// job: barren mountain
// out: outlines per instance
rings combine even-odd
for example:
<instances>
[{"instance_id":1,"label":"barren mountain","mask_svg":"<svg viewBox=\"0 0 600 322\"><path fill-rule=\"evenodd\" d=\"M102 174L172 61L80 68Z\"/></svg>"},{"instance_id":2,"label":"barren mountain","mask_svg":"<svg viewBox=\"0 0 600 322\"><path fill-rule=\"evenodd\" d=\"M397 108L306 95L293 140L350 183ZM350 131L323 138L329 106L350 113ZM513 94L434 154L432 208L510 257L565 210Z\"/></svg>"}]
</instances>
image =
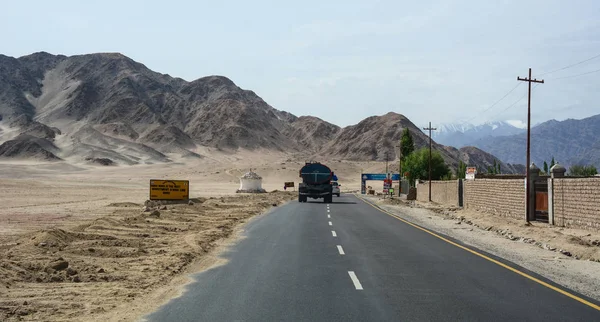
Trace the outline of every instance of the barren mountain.
<instances>
[{"instance_id":1,"label":"barren mountain","mask_svg":"<svg viewBox=\"0 0 600 322\"><path fill-rule=\"evenodd\" d=\"M299 143L302 146L316 152L320 150L339 133L341 129L340 127L313 116L301 116L291 123L285 132L285 135Z\"/></svg>"},{"instance_id":2,"label":"barren mountain","mask_svg":"<svg viewBox=\"0 0 600 322\"><path fill-rule=\"evenodd\" d=\"M600 131L600 114L580 120L569 119L564 121L550 120L534 127L531 131L531 155L532 161L541 167L544 161L549 162L554 157L556 161L566 166L575 165L594 165L600 168L600 140L597 135ZM492 153L507 162L524 164L526 156L526 134L519 134L510 136L483 139L476 142L476 146Z\"/></svg>"},{"instance_id":3,"label":"barren mountain","mask_svg":"<svg viewBox=\"0 0 600 322\"><path fill-rule=\"evenodd\" d=\"M407 118L400 114L391 112L381 116L373 116L365 119L357 124L343 128L336 137L336 138L327 144L322 151L341 159L356 160L374 160L385 161L386 157L393 161L398 155L398 149L396 146L399 144L402 132L406 127L411 132L416 149L428 146L429 142L429 137ZM442 155L447 162L455 166L458 162L443 146L433 142L433 148L442 154Z\"/></svg>"},{"instance_id":4,"label":"barren mountain","mask_svg":"<svg viewBox=\"0 0 600 322\"><path fill-rule=\"evenodd\" d=\"M209 76L190 82L151 71L143 65L120 54L108 53L73 56L55 56L44 52L18 58L0 56L0 124L12 129L11 134L26 133L36 137L52 139L61 134L66 134L60 141L60 155L78 159L85 159L97 154L110 154L115 158L137 163L146 157L138 152L154 150L151 154L160 157L156 161L164 161L163 153L176 153L186 155L196 155L193 150L197 144L227 149L248 148L264 148L281 150L296 149L300 146L282 133L296 117L288 113L275 110L253 92L240 89L229 79L219 76ZM85 134L83 139L68 140L83 129ZM5 132L0 141L10 139ZM119 156L122 150L126 150L130 154Z\"/></svg>"},{"instance_id":5,"label":"barren mountain","mask_svg":"<svg viewBox=\"0 0 600 322\"><path fill-rule=\"evenodd\" d=\"M289 113L274 109L252 91L242 89L223 76L208 76L190 82L151 71L143 65L117 53L106 53L72 56L57 56L42 52L18 58L0 56L0 142L5 142L1 156L24 157L61 158L69 162L95 162L99 164L130 164L168 162L174 157L201 157L197 152L202 145L226 150L249 149L264 149L353 160L385 160L387 154L392 161L396 155L396 145L404 128L411 129L417 149L428 145L428 137L404 116L394 113L367 118L358 124L341 129L337 126L315 117L305 116L299 118ZM456 167L461 154L434 142L434 147L452 167ZM474 163L489 160L488 156L482 159L470 156Z\"/></svg>"},{"instance_id":6,"label":"barren mountain","mask_svg":"<svg viewBox=\"0 0 600 322\"><path fill-rule=\"evenodd\" d=\"M516 174L525 174L526 169L524 165L518 164L513 164L505 163L500 160L491 154L484 151L478 148L470 146L471 147L463 147L456 151L459 159L469 166L478 166L478 172L481 173L487 172L488 167L493 167L495 161L500 164L500 169L501 173ZM455 150L457 149L451 148Z\"/></svg>"},{"instance_id":7,"label":"barren mountain","mask_svg":"<svg viewBox=\"0 0 600 322\"><path fill-rule=\"evenodd\" d=\"M341 130L335 139L328 143L321 152L340 159L355 160L374 160L383 161L387 158L391 161L396 160L398 156L398 147L403 129L408 128L413 138L415 149L418 149L429 146L429 138L419 128L403 115L391 112L385 115L369 117L356 125L346 127ZM445 161L452 169L456 169L460 160L471 166L475 166L479 169L485 169L492 164L496 158L492 155L474 147L463 148L459 150L455 148L441 145L432 140L432 148L440 153ZM520 169L516 167L501 163L502 170L508 173L516 173Z\"/></svg>"}]
</instances>

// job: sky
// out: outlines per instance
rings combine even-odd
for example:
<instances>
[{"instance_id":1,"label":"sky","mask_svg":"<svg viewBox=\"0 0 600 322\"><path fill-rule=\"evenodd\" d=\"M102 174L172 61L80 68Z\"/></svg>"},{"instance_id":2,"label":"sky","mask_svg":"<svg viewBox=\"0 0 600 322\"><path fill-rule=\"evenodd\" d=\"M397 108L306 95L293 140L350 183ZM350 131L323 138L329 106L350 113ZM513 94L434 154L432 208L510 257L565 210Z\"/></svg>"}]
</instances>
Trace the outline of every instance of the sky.
<instances>
[{"instance_id":1,"label":"sky","mask_svg":"<svg viewBox=\"0 0 600 322\"><path fill-rule=\"evenodd\" d=\"M600 0L493 1L334 1L226 1L165 1L113 0L93 1L34 1L3 1L0 12L0 54L17 57L40 51L68 55L102 52L120 52L156 71L189 80L211 75L225 75L242 88L253 90L274 108L298 115L312 115L341 126L355 124L367 117L392 111L406 115L417 125L470 122L475 124L503 119L522 126L527 119L527 82L517 82L517 76L527 77L528 67L533 69L533 78L544 79L532 92L532 125L551 119L583 118L600 113L600 57L559 71L553 71L600 55Z\"/></svg>"}]
</instances>

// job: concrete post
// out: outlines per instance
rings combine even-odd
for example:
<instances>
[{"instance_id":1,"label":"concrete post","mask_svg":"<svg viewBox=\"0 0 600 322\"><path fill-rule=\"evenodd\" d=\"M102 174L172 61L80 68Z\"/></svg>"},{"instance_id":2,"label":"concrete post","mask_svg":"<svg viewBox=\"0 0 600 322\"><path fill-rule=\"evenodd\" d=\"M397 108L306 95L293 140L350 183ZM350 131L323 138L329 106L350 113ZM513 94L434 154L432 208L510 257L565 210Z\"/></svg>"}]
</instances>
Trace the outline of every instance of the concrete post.
<instances>
[{"instance_id":1,"label":"concrete post","mask_svg":"<svg viewBox=\"0 0 600 322\"><path fill-rule=\"evenodd\" d=\"M535 181L539 179L539 175L540 169L532 162L530 166L530 179L527 183L527 196L529 199L529 208L527 214L528 221L535 221Z\"/></svg>"},{"instance_id":2,"label":"concrete post","mask_svg":"<svg viewBox=\"0 0 600 322\"><path fill-rule=\"evenodd\" d=\"M548 181L548 209L549 225L555 225L554 208L554 186L555 178L561 178L565 176L566 171L565 167L557 163L550 170L551 177Z\"/></svg>"},{"instance_id":3,"label":"concrete post","mask_svg":"<svg viewBox=\"0 0 600 322\"><path fill-rule=\"evenodd\" d=\"M566 168L563 166L557 163L550 169L551 177L552 178L560 178L564 177L566 172Z\"/></svg>"}]
</instances>

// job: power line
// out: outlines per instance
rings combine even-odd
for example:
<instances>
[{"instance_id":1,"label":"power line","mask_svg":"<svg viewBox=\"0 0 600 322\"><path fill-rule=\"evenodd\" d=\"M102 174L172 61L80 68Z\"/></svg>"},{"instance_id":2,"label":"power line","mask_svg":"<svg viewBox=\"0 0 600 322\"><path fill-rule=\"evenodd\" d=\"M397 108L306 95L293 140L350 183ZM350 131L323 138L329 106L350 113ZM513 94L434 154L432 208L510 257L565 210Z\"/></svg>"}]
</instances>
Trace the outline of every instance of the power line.
<instances>
[{"instance_id":1,"label":"power line","mask_svg":"<svg viewBox=\"0 0 600 322\"><path fill-rule=\"evenodd\" d=\"M499 103L510 94L518 87L523 83L516 83L518 84L514 87L507 93L494 103L490 106L484 110L479 113L482 113L487 112ZM465 121L467 123L474 119L478 117L478 115L475 115L475 116Z\"/></svg>"},{"instance_id":2,"label":"power line","mask_svg":"<svg viewBox=\"0 0 600 322\"><path fill-rule=\"evenodd\" d=\"M508 110L514 106L522 100L527 96L527 93L525 93L525 94L513 103L503 110L492 117L492 118L496 118L494 117L498 116ZM532 89L532 93L537 86L539 86L539 84L535 84Z\"/></svg>"},{"instance_id":3,"label":"power line","mask_svg":"<svg viewBox=\"0 0 600 322\"><path fill-rule=\"evenodd\" d=\"M538 76L541 76L559 71L567 69L581 64L594 59L600 57L600 54L597 55L587 59L570 65L560 68L547 72L539 74Z\"/></svg>"},{"instance_id":4,"label":"power line","mask_svg":"<svg viewBox=\"0 0 600 322\"><path fill-rule=\"evenodd\" d=\"M558 80L563 79L576 77L590 74L598 72L600 72L600 69L598 69L596 70L579 74L567 76L551 79L552 80Z\"/></svg>"}]
</instances>

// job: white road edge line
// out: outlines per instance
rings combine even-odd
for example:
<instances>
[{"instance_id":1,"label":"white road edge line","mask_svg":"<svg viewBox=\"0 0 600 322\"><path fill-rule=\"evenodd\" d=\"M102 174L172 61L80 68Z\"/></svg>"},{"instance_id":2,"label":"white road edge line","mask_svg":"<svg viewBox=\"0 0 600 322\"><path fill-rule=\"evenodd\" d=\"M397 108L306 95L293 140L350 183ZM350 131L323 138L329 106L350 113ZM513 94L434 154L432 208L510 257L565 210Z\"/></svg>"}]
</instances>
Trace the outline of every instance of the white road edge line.
<instances>
[{"instance_id":1,"label":"white road edge line","mask_svg":"<svg viewBox=\"0 0 600 322\"><path fill-rule=\"evenodd\" d=\"M338 250L340 255L345 255L344 251L341 245L337 245Z\"/></svg>"},{"instance_id":2,"label":"white road edge line","mask_svg":"<svg viewBox=\"0 0 600 322\"><path fill-rule=\"evenodd\" d=\"M354 271L348 271L348 273L357 291L358 290L363 290L363 288Z\"/></svg>"},{"instance_id":3,"label":"white road edge line","mask_svg":"<svg viewBox=\"0 0 600 322\"><path fill-rule=\"evenodd\" d=\"M332 222L330 221L329 220L329 225L332 226Z\"/></svg>"},{"instance_id":4,"label":"white road edge line","mask_svg":"<svg viewBox=\"0 0 600 322\"><path fill-rule=\"evenodd\" d=\"M337 235L335 231L331 231L333 237L337 237Z\"/></svg>"}]
</instances>

